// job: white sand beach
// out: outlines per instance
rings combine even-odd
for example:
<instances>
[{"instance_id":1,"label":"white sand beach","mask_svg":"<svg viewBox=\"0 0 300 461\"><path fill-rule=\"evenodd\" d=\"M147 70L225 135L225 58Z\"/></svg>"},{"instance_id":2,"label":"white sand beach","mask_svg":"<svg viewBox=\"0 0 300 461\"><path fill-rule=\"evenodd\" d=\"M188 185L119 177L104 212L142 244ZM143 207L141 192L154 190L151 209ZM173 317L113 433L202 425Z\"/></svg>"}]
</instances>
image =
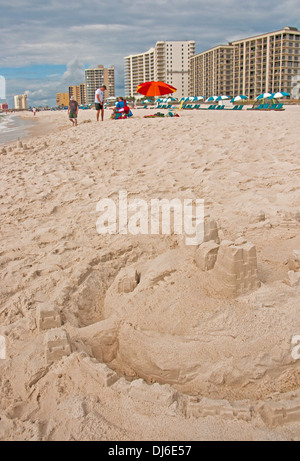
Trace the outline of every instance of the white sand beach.
<instances>
[{"instance_id":1,"label":"white sand beach","mask_svg":"<svg viewBox=\"0 0 300 461\"><path fill-rule=\"evenodd\" d=\"M131 120L111 120L106 109L104 121L97 123L95 110L79 111L78 127L72 127L65 112L41 112L29 138L0 146L1 163L0 338L5 342L6 356L0 360L0 440L198 441L203 440L300 440L300 359L297 355L297 338L300 334L300 154L299 128L300 106L286 106L286 111L178 111L179 118L143 118L157 110L134 109ZM213 230L201 246L186 246L184 235L100 235L96 228L98 201L107 198L118 201L120 189L127 192L130 199L204 199L207 228ZM229 255L241 254L243 268L232 284L231 273L236 270Z\"/></svg>"}]
</instances>

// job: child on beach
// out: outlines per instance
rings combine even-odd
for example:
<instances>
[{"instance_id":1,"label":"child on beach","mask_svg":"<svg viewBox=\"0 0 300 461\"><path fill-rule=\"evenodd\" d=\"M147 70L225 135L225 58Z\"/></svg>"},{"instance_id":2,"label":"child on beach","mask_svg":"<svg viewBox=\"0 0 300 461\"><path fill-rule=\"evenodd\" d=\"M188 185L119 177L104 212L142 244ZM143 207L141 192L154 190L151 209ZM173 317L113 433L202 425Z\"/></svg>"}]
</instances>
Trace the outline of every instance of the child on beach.
<instances>
[{"instance_id":1,"label":"child on beach","mask_svg":"<svg viewBox=\"0 0 300 461\"><path fill-rule=\"evenodd\" d=\"M68 109L69 120L72 122L73 126L77 126L77 118L79 107L78 102L76 101L74 96L73 95L70 99L70 101Z\"/></svg>"},{"instance_id":2,"label":"child on beach","mask_svg":"<svg viewBox=\"0 0 300 461\"><path fill-rule=\"evenodd\" d=\"M115 119L117 118L117 114L125 114L125 116L131 116L132 114L126 102L123 97L119 97L118 100L118 101L114 109L113 108L113 113L111 117L111 118Z\"/></svg>"}]
</instances>

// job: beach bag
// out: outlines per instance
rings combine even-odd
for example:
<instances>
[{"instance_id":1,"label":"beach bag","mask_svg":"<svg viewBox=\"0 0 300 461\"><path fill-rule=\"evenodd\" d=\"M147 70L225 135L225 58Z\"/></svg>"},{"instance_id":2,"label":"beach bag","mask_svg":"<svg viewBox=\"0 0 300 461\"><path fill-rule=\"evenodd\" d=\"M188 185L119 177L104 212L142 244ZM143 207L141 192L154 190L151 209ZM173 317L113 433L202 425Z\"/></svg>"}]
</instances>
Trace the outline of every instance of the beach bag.
<instances>
[{"instance_id":1,"label":"beach bag","mask_svg":"<svg viewBox=\"0 0 300 461\"><path fill-rule=\"evenodd\" d=\"M125 99L124 102L124 111L127 115L128 113L129 115L130 109L127 105L127 103Z\"/></svg>"}]
</instances>

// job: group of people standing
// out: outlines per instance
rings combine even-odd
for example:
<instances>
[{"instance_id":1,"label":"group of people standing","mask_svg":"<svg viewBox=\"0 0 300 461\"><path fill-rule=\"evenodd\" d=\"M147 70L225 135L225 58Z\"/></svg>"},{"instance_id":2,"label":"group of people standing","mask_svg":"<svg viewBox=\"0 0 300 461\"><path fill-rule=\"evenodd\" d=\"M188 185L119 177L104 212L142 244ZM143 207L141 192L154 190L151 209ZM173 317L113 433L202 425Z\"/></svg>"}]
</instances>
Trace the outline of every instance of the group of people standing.
<instances>
[{"instance_id":1,"label":"group of people standing","mask_svg":"<svg viewBox=\"0 0 300 461\"><path fill-rule=\"evenodd\" d=\"M101 122L104 118L104 91L107 89L105 85L103 85L95 91L95 100L96 118L98 122L101 114ZM68 110L69 120L72 122L73 126L77 126L77 120L79 108L79 105L74 96L73 95L70 99ZM125 114L129 114L130 110L127 106L126 102L123 97L119 97L116 105L114 109L113 108L112 118L117 118L117 114L124 112Z\"/></svg>"}]
</instances>

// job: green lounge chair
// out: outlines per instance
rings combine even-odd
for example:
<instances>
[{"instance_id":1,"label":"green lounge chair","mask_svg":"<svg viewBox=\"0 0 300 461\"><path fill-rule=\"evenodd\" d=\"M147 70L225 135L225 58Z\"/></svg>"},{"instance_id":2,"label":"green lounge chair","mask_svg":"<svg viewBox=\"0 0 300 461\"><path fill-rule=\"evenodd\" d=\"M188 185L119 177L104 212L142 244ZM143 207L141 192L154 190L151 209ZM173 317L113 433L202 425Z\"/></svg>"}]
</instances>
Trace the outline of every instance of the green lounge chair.
<instances>
[{"instance_id":1,"label":"green lounge chair","mask_svg":"<svg viewBox=\"0 0 300 461\"><path fill-rule=\"evenodd\" d=\"M265 106L262 104L258 104L260 105L250 108L247 109L249 110L259 110L263 108Z\"/></svg>"},{"instance_id":2,"label":"green lounge chair","mask_svg":"<svg viewBox=\"0 0 300 461\"><path fill-rule=\"evenodd\" d=\"M208 108L208 110L213 110L218 106L214 105L210 105Z\"/></svg>"},{"instance_id":3,"label":"green lounge chair","mask_svg":"<svg viewBox=\"0 0 300 461\"><path fill-rule=\"evenodd\" d=\"M281 103L280 104L279 103L275 109L276 110L282 110L280 111L285 110L283 107L283 105L285 104Z\"/></svg>"},{"instance_id":4,"label":"green lounge chair","mask_svg":"<svg viewBox=\"0 0 300 461\"><path fill-rule=\"evenodd\" d=\"M224 109L225 105L217 105L215 110L220 110Z\"/></svg>"}]
</instances>

